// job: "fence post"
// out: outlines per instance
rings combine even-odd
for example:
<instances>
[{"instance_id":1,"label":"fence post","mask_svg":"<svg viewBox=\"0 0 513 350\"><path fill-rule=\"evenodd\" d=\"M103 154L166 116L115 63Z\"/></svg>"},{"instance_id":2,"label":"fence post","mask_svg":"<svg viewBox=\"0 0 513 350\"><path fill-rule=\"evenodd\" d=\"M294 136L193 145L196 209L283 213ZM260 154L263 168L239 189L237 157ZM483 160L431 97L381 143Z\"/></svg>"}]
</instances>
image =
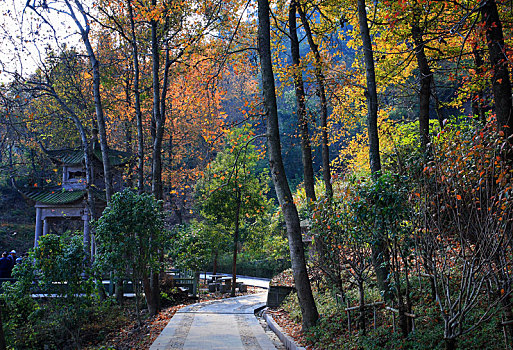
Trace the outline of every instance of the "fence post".
<instances>
[{"instance_id":1,"label":"fence post","mask_svg":"<svg viewBox=\"0 0 513 350\"><path fill-rule=\"evenodd\" d=\"M348 320L348 332L351 333L351 311L349 310L347 310ZM347 300L347 308L349 308L349 300Z\"/></svg>"},{"instance_id":2,"label":"fence post","mask_svg":"<svg viewBox=\"0 0 513 350\"><path fill-rule=\"evenodd\" d=\"M377 306L373 305L373 313L374 327L373 327L375 331L376 329L376 307Z\"/></svg>"}]
</instances>

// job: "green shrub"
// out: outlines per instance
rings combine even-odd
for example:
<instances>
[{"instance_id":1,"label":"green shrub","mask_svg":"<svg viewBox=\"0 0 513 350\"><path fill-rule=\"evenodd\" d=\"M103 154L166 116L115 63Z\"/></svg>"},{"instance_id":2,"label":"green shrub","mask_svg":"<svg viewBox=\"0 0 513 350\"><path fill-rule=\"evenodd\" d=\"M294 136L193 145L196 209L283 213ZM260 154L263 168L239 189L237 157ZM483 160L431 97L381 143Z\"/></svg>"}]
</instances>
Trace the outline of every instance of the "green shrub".
<instances>
[{"instance_id":1,"label":"green shrub","mask_svg":"<svg viewBox=\"0 0 513 350\"><path fill-rule=\"evenodd\" d=\"M38 245L21 264L16 265L13 271L13 276L18 279L15 283L4 285L4 291L1 297L5 305L4 320L4 330L8 344L14 349L25 349L44 348L55 349L76 348L80 346L81 342L82 325L86 323L94 309L93 299L91 297L93 286L91 279L84 278L88 273L81 236L68 234L61 236L51 235L42 236ZM32 294L41 292L53 295L47 298L32 299Z\"/></svg>"}]
</instances>

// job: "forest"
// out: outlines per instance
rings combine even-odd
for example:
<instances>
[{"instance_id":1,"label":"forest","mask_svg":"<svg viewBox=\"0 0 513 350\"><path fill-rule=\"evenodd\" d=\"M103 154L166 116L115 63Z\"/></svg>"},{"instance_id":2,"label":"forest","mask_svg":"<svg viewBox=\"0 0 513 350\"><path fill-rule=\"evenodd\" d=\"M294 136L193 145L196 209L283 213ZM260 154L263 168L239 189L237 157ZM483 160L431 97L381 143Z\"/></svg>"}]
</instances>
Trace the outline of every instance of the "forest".
<instances>
[{"instance_id":1,"label":"forest","mask_svg":"<svg viewBox=\"0 0 513 350\"><path fill-rule=\"evenodd\" d=\"M3 284L0 305L0 349L97 348L98 344L84 344L87 333L101 339L115 324L100 324L105 317L113 320L123 297L108 298L100 285L103 276L135 285L137 321L157 315L169 300L160 277L166 268L233 273L232 297L235 293L235 274L290 280L294 289L279 310L295 331L297 342L312 349L513 349L513 111L512 86L513 2L504 0L254 0L6 0L0 7L0 250L17 247L30 257L12 270L17 282ZM66 194L63 154L79 154L80 184L87 224L70 220L48 226L34 249L36 193ZM32 299L34 278L62 297L47 301ZM54 286L65 280L68 288Z\"/></svg>"}]
</instances>

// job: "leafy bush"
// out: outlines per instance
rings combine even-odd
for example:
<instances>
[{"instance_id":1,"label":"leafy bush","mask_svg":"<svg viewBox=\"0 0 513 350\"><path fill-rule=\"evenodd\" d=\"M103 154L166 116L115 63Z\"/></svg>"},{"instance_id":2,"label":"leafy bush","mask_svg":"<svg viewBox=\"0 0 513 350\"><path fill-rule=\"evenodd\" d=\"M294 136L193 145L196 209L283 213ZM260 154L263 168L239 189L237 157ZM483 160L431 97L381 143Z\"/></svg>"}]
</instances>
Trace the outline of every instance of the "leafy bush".
<instances>
[{"instance_id":1,"label":"leafy bush","mask_svg":"<svg viewBox=\"0 0 513 350\"><path fill-rule=\"evenodd\" d=\"M148 308L151 315L156 314L160 292L157 285L150 283L150 275L159 273L162 267L161 256L169 243L168 236L168 231L164 229L164 215L161 202L157 201L153 195L145 194L137 194L129 190L124 190L113 195L108 207L104 211L102 215L94 224L96 229L97 255L95 266L100 271L113 271L114 278L125 278L133 281L137 300L139 294L138 281L142 281Z\"/></svg>"},{"instance_id":2,"label":"leafy bush","mask_svg":"<svg viewBox=\"0 0 513 350\"><path fill-rule=\"evenodd\" d=\"M393 332L391 313L381 309L377 310L378 323L376 329L370 329L365 336L356 330L353 317L352 332L348 332L347 319L347 314L344 310L344 306L337 303L330 293L321 293L314 289L314 295L319 309L320 317L317 325L309 329L305 334L306 341L316 349L363 349L367 350L382 349L412 349L419 350L444 349L443 334L444 330L443 323L438 316L438 310L426 300L422 300L416 313L422 316L417 319L415 332L411 333L405 338L398 331ZM458 340L458 346L462 349L500 349L505 345L501 335L499 321L496 317L472 333ZM299 324L301 323L301 315L296 293L292 293L286 299L282 307L290 314L290 318ZM479 312L474 312L469 318L476 319L480 316Z\"/></svg>"},{"instance_id":3,"label":"leafy bush","mask_svg":"<svg viewBox=\"0 0 513 350\"><path fill-rule=\"evenodd\" d=\"M79 294L91 295L93 291L93 282L90 276L90 270L87 264L87 255L85 252L81 235L78 233L75 235L68 235L58 236L51 233L40 238L38 246L34 250L32 256L34 260L35 277L38 279L40 288L47 293L55 293L60 296L74 300Z\"/></svg>"},{"instance_id":4,"label":"leafy bush","mask_svg":"<svg viewBox=\"0 0 513 350\"><path fill-rule=\"evenodd\" d=\"M91 279L86 278L88 271L86 264L86 257L81 236L67 234L63 236L49 235L42 236L38 245L21 264L16 265L13 271L13 276L18 279L14 284L4 284L4 292L1 297L6 306L6 311L4 315L4 326L7 342L15 349L27 349L47 347L56 349L73 348L79 347L82 341L82 325L86 323L93 309L93 301L91 297L93 286ZM42 292L53 295L49 298L32 299L31 294Z\"/></svg>"},{"instance_id":5,"label":"leafy bush","mask_svg":"<svg viewBox=\"0 0 513 350\"><path fill-rule=\"evenodd\" d=\"M329 289L321 289L314 286L312 290L319 314L322 319L322 316L331 315L335 315L339 313L344 306L344 305L340 303L340 299ZM292 292L287 296L282 304L283 309L288 312L291 318L296 322L301 323L302 316L298 299L296 292Z\"/></svg>"}]
</instances>

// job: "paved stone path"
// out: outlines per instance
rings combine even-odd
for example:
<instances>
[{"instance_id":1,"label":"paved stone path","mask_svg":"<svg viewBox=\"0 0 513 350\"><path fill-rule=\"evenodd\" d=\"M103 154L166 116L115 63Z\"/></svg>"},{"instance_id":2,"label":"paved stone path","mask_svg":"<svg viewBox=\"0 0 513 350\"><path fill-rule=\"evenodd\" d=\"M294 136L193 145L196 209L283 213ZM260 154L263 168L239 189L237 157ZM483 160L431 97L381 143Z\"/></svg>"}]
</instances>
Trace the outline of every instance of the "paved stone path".
<instances>
[{"instance_id":1,"label":"paved stone path","mask_svg":"<svg viewBox=\"0 0 513 350\"><path fill-rule=\"evenodd\" d=\"M260 293L238 297L194 304L179 310L152 345L149 350L174 350L183 349L206 350L272 350L277 349L266 334L254 314L254 310L265 305L267 293Z\"/></svg>"}]
</instances>

